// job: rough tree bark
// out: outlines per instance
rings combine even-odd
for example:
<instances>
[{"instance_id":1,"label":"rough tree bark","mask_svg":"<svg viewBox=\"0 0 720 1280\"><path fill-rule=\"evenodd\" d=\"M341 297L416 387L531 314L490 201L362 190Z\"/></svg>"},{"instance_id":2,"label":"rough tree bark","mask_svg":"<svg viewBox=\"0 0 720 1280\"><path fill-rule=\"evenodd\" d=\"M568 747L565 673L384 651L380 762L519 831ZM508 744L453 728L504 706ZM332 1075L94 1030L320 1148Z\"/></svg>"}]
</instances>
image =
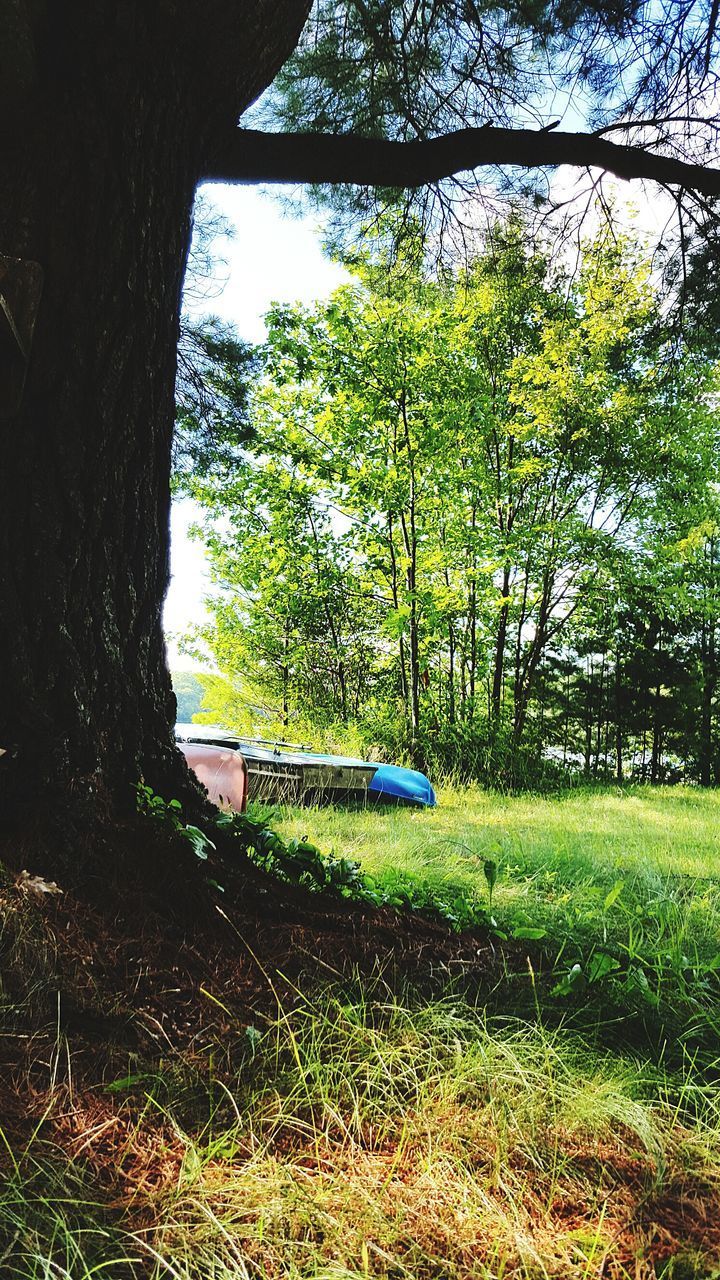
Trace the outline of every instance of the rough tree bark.
<instances>
[{"instance_id":1,"label":"rough tree bark","mask_svg":"<svg viewBox=\"0 0 720 1280\"><path fill-rule=\"evenodd\" d=\"M8 380L0 383L0 817L4 830L19 817L64 816L68 809L122 814L133 803L132 783L143 774L156 788L177 792L188 776L173 743L174 701L165 659L160 613L168 579L170 451L179 308L194 192L217 137L234 126L241 111L265 88L295 45L309 6L305 0L250 0L234 5L218 0L90 0L1 0L0 255L41 264L44 282L21 407L12 408Z\"/></svg>"}]
</instances>

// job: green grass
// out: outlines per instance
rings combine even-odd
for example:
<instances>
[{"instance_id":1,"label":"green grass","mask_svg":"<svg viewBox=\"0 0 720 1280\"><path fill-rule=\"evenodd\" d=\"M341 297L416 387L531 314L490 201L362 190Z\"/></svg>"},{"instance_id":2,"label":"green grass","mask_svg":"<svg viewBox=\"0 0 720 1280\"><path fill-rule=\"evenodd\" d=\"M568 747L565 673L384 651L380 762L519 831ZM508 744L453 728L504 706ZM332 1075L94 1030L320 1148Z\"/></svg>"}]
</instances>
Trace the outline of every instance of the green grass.
<instances>
[{"instance_id":1,"label":"green grass","mask_svg":"<svg viewBox=\"0 0 720 1280\"><path fill-rule=\"evenodd\" d=\"M543 988L543 1000L555 1013L587 1013L590 1020L603 1018L614 1024L622 1014L642 1020L642 1034L673 1041L673 1052L701 1050L708 1062L720 1054L720 792L686 788L585 789L553 797L504 796L469 788L440 791L438 809L281 809L279 829L286 838L310 831L320 847L353 857L386 892L409 883L420 900L439 902L463 924L482 919L490 906L499 934L536 946L552 976L551 989ZM491 905L484 867L488 859L498 867Z\"/></svg>"},{"instance_id":2,"label":"green grass","mask_svg":"<svg viewBox=\"0 0 720 1280\"><path fill-rule=\"evenodd\" d=\"M546 922L552 932L557 919L581 918L601 907L620 880L624 883L615 900L613 916L618 918L629 904L645 906L659 899L681 898L692 917L693 938L715 954L720 948L720 791L679 788L587 789L553 797L504 796L471 788L440 791L438 807L433 810L399 809L281 808L277 825L283 836L297 836L309 832L321 848L358 859L368 874L387 884L397 875L424 882L441 895L458 885L487 903L483 862L490 858L499 866L493 906L498 917ZM612 922L608 910L602 928Z\"/></svg>"},{"instance_id":3,"label":"green grass","mask_svg":"<svg viewBox=\"0 0 720 1280\"><path fill-rule=\"evenodd\" d=\"M689 1073L672 1076L623 1055L600 1054L576 1035L509 1017L489 1019L484 1008L455 992L431 1001L397 993L380 978L305 997L267 1020L246 1064L222 1089L210 1077L204 1106L197 1102L194 1125L178 1077L130 1087L124 1103L106 1086L82 1129L84 1102L61 1089L51 1102L48 1119L64 1125L77 1109L70 1160L38 1134L13 1158L10 1178L0 1195L0 1238L11 1239L2 1274L17 1280L56 1276L80 1280L101 1274L162 1280L356 1280L370 1276L398 1280L535 1280L539 1277L655 1277L668 1257L690 1259L692 1270L668 1274L710 1276L715 1255L693 1226L690 1212L696 1196L717 1216L720 1199L720 1101L717 1090L699 1086ZM105 1134L112 1122L118 1131L117 1168L137 1168L137 1181L109 1185ZM687 1208L687 1239L665 1229L664 1214ZM98 1203L92 1189L98 1173L111 1193L112 1213Z\"/></svg>"},{"instance_id":4,"label":"green grass","mask_svg":"<svg viewBox=\"0 0 720 1280\"><path fill-rule=\"evenodd\" d=\"M0 1151L0 1274L11 1280L91 1280L506 1280L689 1280L720 1275L720 793L686 789L607 789L544 798L498 796L475 789L442 791L437 811L282 809L278 826L285 837L309 836L322 849L355 858L387 895L411 887L419 901L486 922L489 908L485 862L498 864L491 909L497 960L493 973L412 986L394 972L332 977L327 966L294 983L256 963L267 999L254 1012L232 1013L227 986L205 975L208 1014L218 1018L215 1047L192 1054L163 1041L158 1057L133 1056L117 1075L73 1081L73 1044L47 1045L48 1078L42 1121ZM54 950L29 899L19 909L10 889L5 925L18 936L5 955L31 979L30 1013L53 988ZM8 986L4 1035L13 1038L23 1010Z\"/></svg>"},{"instance_id":5,"label":"green grass","mask_svg":"<svg viewBox=\"0 0 720 1280\"><path fill-rule=\"evenodd\" d=\"M692 1175L710 1198L716 1194L720 1131L715 1105L689 1089L681 1107L664 1096L666 1081L646 1078L635 1062L596 1055L575 1038L508 1020L489 1022L483 1011L456 996L424 1004L400 1000L379 983L363 991L302 1002L290 1018L283 1014L266 1029L250 1078L237 1090L237 1124L222 1137L209 1133L204 1145L189 1141L186 1165L162 1208L163 1226L152 1241L159 1257L181 1277L283 1276L291 1280L370 1276L471 1280L558 1275L630 1274L622 1262L629 1249L640 1256L651 1229L634 1220L641 1205L656 1205L676 1179ZM677 1123L691 1114L692 1130Z\"/></svg>"},{"instance_id":6,"label":"green grass","mask_svg":"<svg viewBox=\"0 0 720 1280\"><path fill-rule=\"evenodd\" d=\"M397 867L413 875L427 876L437 883L456 878L469 884L478 882L478 859L495 855L506 872L504 898L517 892L517 882L532 876L549 875L560 884L573 888L581 882L606 887L620 875L637 876L649 887L676 876L698 881L720 877L720 791L680 787L673 788L579 789L555 796L509 796L471 788L440 790L436 810L373 808L350 810L335 806L313 809L281 808L281 832L295 835L310 831L316 843L358 857L372 875Z\"/></svg>"}]
</instances>

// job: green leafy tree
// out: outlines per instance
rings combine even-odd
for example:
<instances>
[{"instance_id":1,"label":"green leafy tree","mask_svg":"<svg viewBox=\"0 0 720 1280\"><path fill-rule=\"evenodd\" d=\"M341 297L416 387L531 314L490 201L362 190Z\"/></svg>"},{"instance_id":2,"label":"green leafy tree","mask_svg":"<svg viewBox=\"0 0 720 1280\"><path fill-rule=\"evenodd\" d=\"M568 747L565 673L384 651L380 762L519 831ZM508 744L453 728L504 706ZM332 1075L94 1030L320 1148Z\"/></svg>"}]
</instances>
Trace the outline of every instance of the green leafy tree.
<instances>
[{"instance_id":1,"label":"green leafy tree","mask_svg":"<svg viewBox=\"0 0 720 1280\"><path fill-rule=\"evenodd\" d=\"M227 476L197 477L193 492L221 520L206 536L222 594L208 639L222 669L247 672L273 694L282 725L301 713L318 724L362 718L368 734L421 763L435 758L490 774L530 748L543 749L555 714L546 669L574 642L577 695L584 703L586 769L598 773L596 700L607 702L610 663L604 659L598 695L594 692L595 667L580 673L601 631L608 646L608 622L587 604L616 585L624 564L640 558L672 502L688 516L687 494L707 492L714 435L706 395L710 368L696 359L676 357L660 325L647 265L638 246L605 234L586 247L580 272L572 281L530 240L520 220L513 219L495 229L468 277L427 279L409 257L378 264L356 262L357 280L314 308L284 307L270 313L265 378L253 401L254 442Z\"/></svg>"},{"instance_id":2,"label":"green leafy tree","mask_svg":"<svg viewBox=\"0 0 720 1280\"><path fill-rule=\"evenodd\" d=\"M373 600L355 575L349 552L333 529L328 508L315 496L294 459L284 453L281 438L272 439L259 431L255 448L274 448L274 456L264 455L260 467L246 460L233 469L230 485L199 475L189 491L221 518L207 535L215 582L222 590L214 601L214 626L204 637L210 640L214 657L222 669L242 676L247 701L255 706L266 723L285 729L310 707L315 724L347 724L367 702L370 661L366 640L372 629Z\"/></svg>"},{"instance_id":3,"label":"green leafy tree","mask_svg":"<svg viewBox=\"0 0 720 1280\"><path fill-rule=\"evenodd\" d=\"M177 671L172 674L173 688L177 701L177 716L179 722L191 722L193 718L200 710L204 695L204 685L200 674L187 671Z\"/></svg>"}]
</instances>

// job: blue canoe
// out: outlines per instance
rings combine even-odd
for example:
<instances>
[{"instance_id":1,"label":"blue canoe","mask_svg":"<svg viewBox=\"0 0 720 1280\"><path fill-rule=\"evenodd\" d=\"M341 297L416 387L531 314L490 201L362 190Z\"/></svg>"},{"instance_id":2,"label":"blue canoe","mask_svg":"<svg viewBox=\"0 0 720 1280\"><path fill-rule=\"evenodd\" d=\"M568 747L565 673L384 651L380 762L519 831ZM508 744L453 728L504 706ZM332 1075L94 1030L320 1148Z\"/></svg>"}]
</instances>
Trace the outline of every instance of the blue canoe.
<instances>
[{"instance_id":1,"label":"blue canoe","mask_svg":"<svg viewBox=\"0 0 720 1280\"><path fill-rule=\"evenodd\" d=\"M429 807L436 806L436 795L428 778L421 772L390 764L379 764L368 787L368 793L383 798Z\"/></svg>"}]
</instances>

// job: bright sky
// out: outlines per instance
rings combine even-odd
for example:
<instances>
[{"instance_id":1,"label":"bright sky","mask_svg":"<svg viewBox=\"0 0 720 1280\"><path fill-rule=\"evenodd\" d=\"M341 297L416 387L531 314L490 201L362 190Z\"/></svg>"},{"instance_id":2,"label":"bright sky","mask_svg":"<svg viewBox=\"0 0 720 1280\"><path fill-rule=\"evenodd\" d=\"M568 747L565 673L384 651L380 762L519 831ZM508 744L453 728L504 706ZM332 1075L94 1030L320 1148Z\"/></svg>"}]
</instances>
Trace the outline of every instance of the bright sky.
<instances>
[{"instance_id":1,"label":"bright sky","mask_svg":"<svg viewBox=\"0 0 720 1280\"><path fill-rule=\"evenodd\" d=\"M345 277L342 269L322 255L318 217L292 217L285 213L277 198L262 194L258 189L218 185L205 189L210 202L235 229L235 238L222 243L219 250L227 264L222 273L228 278L223 291L194 310L216 314L233 323L243 339L259 342L264 336L263 316L273 302L313 301L328 295ZM210 587L203 548L188 537L187 529L198 517L198 508L187 498L174 504L171 521L171 582L163 613L170 665L173 670L196 668L198 664L179 654L173 637L186 631L206 617L202 602Z\"/></svg>"}]
</instances>

